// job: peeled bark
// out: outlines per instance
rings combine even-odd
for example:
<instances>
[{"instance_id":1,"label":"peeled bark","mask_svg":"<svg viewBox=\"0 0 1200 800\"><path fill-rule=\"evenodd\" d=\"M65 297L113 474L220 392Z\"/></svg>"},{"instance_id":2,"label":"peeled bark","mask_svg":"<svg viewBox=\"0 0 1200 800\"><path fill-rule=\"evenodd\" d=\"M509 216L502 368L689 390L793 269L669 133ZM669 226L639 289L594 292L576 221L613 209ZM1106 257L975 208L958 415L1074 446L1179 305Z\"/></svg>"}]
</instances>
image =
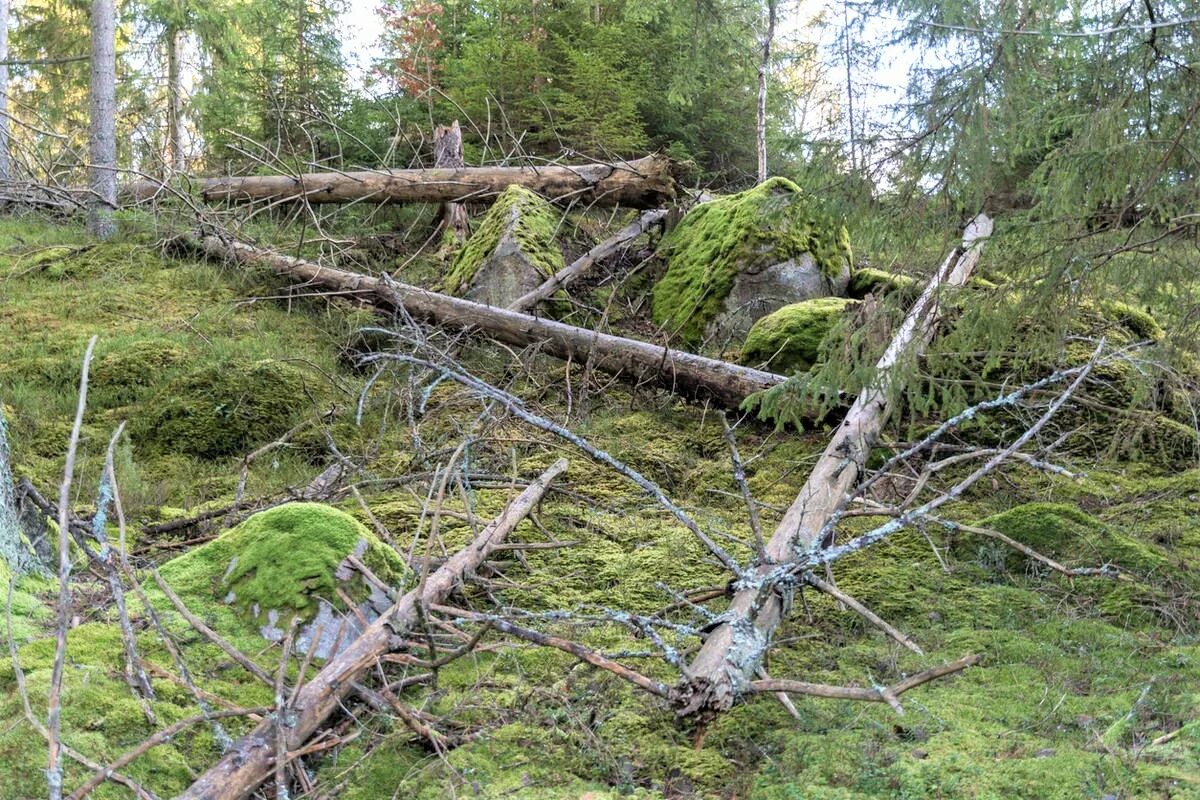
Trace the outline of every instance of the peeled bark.
<instances>
[{"instance_id":1,"label":"peeled bark","mask_svg":"<svg viewBox=\"0 0 1200 800\"><path fill-rule=\"evenodd\" d=\"M982 213L966 229L962 244L949 255L910 310L877 366L878 383L863 390L849 411L766 546L767 561L756 570L761 578L779 565L795 561L795 554L809 551L824 526L862 475L865 462L891 412L889 401L893 368L906 353L921 353L934 334L938 317L938 299L943 288L961 286L973 271L986 237L992 232L992 221ZM672 696L680 716L710 716L728 709L751 686L785 610L780 592L776 588L755 586L736 592L724 617L727 621L714 628L685 672L685 677Z\"/></svg>"},{"instance_id":2,"label":"peeled bark","mask_svg":"<svg viewBox=\"0 0 1200 800\"><path fill-rule=\"evenodd\" d=\"M361 636L330 661L310 680L302 686L291 707L284 746L289 751L297 749L314 734L328 717L341 707L343 697L350 693L357 678L376 664L392 645L417 623L421 610L443 602L462 581L482 564L541 500L553 479L566 470L569 462L560 458L531 484L465 548L456 553L421 585L408 592L388 611L364 630ZM198 778L177 800L235 800L248 796L275 771L276 723L265 719L255 730L237 740L221 760Z\"/></svg>"},{"instance_id":3,"label":"peeled bark","mask_svg":"<svg viewBox=\"0 0 1200 800\"><path fill-rule=\"evenodd\" d=\"M91 0L91 70L89 88L90 130L90 146L89 185L92 195L89 201L88 230L97 237L106 238L112 235L116 228L113 218L117 193L115 116L116 112L115 81L116 58L115 51L115 0Z\"/></svg>"},{"instance_id":4,"label":"peeled bark","mask_svg":"<svg viewBox=\"0 0 1200 800\"><path fill-rule=\"evenodd\" d=\"M248 176L202 179L195 181L206 201L253 201L304 200L312 204L333 203L457 202L490 203L509 185L519 184L549 199L591 205L653 208L667 204L676 194L668 158L655 155L628 162L600 163L572 166L516 167L465 167L446 169L416 169L302 174L298 176ZM159 182L142 180L126 186L126 193L134 200L152 199L162 194Z\"/></svg>"},{"instance_id":5,"label":"peeled bark","mask_svg":"<svg viewBox=\"0 0 1200 800\"><path fill-rule=\"evenodd\" d=\"M786 377L640 341L568 325L353 272L328 267L211 236L181 238L179 243L215 258L247 264L268 266L276 272L312 286L365 296L372 304L385 309L402 310L411 316L454 329L477 331L498 341L517 346L537 345L543 353L582 364L590 360L593 367L639 385L646 383L661 386L695 399L709 400L734 409L749 395L781 383Z\"/></svg>"}]
</instances>

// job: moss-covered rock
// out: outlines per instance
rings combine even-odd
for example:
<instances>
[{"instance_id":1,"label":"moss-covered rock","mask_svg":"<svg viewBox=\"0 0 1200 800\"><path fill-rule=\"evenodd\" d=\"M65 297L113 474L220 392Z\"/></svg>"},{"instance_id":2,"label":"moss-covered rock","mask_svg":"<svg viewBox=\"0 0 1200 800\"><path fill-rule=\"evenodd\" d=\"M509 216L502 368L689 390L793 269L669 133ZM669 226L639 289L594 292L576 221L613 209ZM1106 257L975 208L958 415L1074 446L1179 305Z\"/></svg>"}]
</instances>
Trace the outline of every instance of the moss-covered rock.
<instances>
[{"instance_id":1,"label":"moss-covered rock","mask_svg":"<svg viewBox=\"0 0 1200 800\"><path fill-rule=\"evenodd\" d=\"M273 610L283 619L295 615L306 621L314 617L322 600L339 607L338 588L356 601L370 595L370 585L353 570L339 570L349 555L356 555L378 578L397 586L407 572L402 560L367 528L345 512L321 503L288 503L259 512L207 544L163 564L161 574L181 595L199 598L208 603L218 600L256 617Z\"/></svg>"},{"instance_id":2,"label":"moss-covered rock","mask_svg":"<svg viewBox=\"0 0 1200 800\"><path fill-rule=\"evenodd\" d=\"M167 340L147 339L137 340L106 352L96 359L91 371L91 401L105 407L115 407L135 402L156 386L163 382L170 373L188 360L190 354L186 348Z\"/></svg>"},{"instance_id":3,"label":"moss-covered rock","mask_svg":"<svg viewBox=\"0 0 1200 800\"><path fill-rule=\"evenodd\" d=\"M450 293L493 305L506 305L563 267L563 256L555 240L560 218L552 205L538 195L523 187L512 185L504 191L489 210L475 232L455 256L443 285Z\"/></svg>"},{"instance_id":4,"label":"moss-covered rock","mask_svg":"<svg viewBox=\"0 0 1200 800\"><path fill-rule=\"evenodd\" d=\"M653 321L689 342L698 342L724 307L739 274L759 273L775 265L798 262L807 256L827 286L826 294L836 293L834 284L848 275L851 253L847 228L815 205L793 182L775 177L750 190L696 206L663 240L658 252L667 259L668 269L653 291ZM758 316L804 296L780 297L774 305L757 310Z\"/></svg>"},{"instance_id":5,"label":"moss-covered rock","mask_svg":"<svg viewBox=\"0 0 1200 800\"><path fill-rule=\"evenodd\" d=\"M875 268L868 267L855 270L852 274L847 289L847 293L851 298L862 299L868 294L878 295L899 292L914 292L918 284L916 280L910 276L898 274Z\"/></svg>"},{"instance_id":6,"label":"moss-covered rock","mask_svg":"<svg viewBox=\"0 0 1200 800\"><path fill-rule=\"evenodd\" d=\"M850 306L856 305L858 301L831 297L808 300L786 306L758 320L752 327L742 347L741 362L750 365L762 365L774 371L786 374L805 371L817 361L821 342Z\"/></svg>"},{"instance_id":7,"label":"moss-covered rock","mask_svg":"<svg viewBox=\"0 0 1200 800\"><path fill-rule=\"evenodd\" d=\"M137 444L165 453L182 453L204 458L215 458L244 452L258 444L271 441L290 428L299 414L312 406L304 394L309 382L305 373L287 363L263 361L249 364L236 362L203 366L170 380L148 399L145 412L133 421L134 440Z\"/></svg>"}]
</instances>

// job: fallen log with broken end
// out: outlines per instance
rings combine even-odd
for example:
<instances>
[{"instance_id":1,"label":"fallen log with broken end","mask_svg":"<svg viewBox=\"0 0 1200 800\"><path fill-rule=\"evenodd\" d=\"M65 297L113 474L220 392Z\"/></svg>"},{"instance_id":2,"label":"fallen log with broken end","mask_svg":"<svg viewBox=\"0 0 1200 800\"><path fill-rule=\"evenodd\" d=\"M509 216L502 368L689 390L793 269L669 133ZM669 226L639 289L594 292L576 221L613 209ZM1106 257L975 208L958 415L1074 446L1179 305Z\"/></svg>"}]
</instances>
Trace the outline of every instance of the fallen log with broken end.
<instances>
[{"instance_id":1,"label":"fallen log with broken end","mask_svg":"<svg viewBox=\"0 0 1200 800\"><path fill-rule=\"evenodd\" d=\"M568 468L567 459L559 459L514 499L511 504L465 548L456 553L420 586L408 592L343 651L331 660L310 680L301 687L289 709L289 724L283 749L289 753L299 749L334 711L341 707L342 699L353 690L353 682L392 648L392 642L416 625L420 610L443 602L465 577L479 567L541 500L553 480ZM248 796L275 772L275 723L269 720L261 723L250 733L237 740L220 761L199 777L177 800L239 800Z\"/></svg>"},{"instance_id":2,"label":"fallen log with broken end","mask_svg":"<svg viewBox=\"0 0 1200 800\"><path fill-rule=\"evenodd\" d=\"M387 310L401 310L411 316L457 330L473 330L501 342L522 347L536 345L545 354L582 364L590 361L593 367L631 382L661 386L694 399L712 401L729 408L737 408L747 396L784 382L784 376L632 339L620 337L454 297L408 285L317 264L212 235L191 235L178 238L176 243L214 258L244 264L270 267L274 272L305 284L362 296L374 305Z\"/></svg>"},{"instance_id":3,"label":"fallen log with broken end","mask_svg":"<svg viewBox=\"0 0 1200 800\"><path fill-rule=\"evenodd\" d=\"M994 223L982 213L966 227L961 245L952 250L914 303L876 367L877 381L861 392L812 469L807 480L766 545L766 563L753 566L749 573L764 578L776 565L794 563L797 554L808 552L817 542L818 536L862 476L866 461L891 412L893 369L908 354L920 355L936 333L942 290L963 285L972 273ZM702 647L684 671L685 677L673 690L672 699L680 716L705 719L729 709L742 695L753 688L755 677L786 610L782 593L766 585L752 585L736 592L720 624L710 631Z\"/></svg>"},{"instance_id":4,"label":"fallen log with broken end","mask_svg":"<svg viewBox=\"0 0 1200 800\"><path fill-rule=\"evenodd\" d=\"M666 205L676 197L670 159L658 154L634 160L574 165L468 167L312 173L284 175L218 177L188 181L187 185L209 202L302 200L313 204L429 202L434 203L490 203L509 186L520 185L550 200L590 205L654 208ZM148 201L171 194L160 181L140 180L125 186L124 195L134 201Z\"/></svg>"}]
</instances>

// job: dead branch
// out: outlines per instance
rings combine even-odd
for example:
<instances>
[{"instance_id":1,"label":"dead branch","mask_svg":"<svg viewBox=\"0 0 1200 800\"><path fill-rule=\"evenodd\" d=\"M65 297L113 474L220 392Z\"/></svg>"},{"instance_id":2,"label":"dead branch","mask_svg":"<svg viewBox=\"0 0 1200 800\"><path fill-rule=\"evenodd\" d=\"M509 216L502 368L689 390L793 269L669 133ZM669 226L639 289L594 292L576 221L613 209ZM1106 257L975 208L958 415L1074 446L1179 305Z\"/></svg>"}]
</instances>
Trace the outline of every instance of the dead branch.
<instances>
[{"instance_id":1,"label":"dead branch","mask_svg":"<svg viewBox=\"0 0 1200 800\"><path fill-rule=\"evenodd\" d=\"M637 384L652 383L696 399L710 399L726 407L737 408L747 396L785 381L783 376L656 345L561 323L449 296L389 280L323 266L213 235L186 235L174 241L185 248L224 261L266 267L293 280L360 296L381 309L393 310L452 329L479 332L502 343L520 346L537 345L544 354L579 363L591 363L593 367Z\"/></svg>"},{"instance_id":2,"label":"dead branch","mask_svg":"<svg viewBox=\"0 0 1200 800\"><path fill-rule=\"evenodd\" d=\"M784 679L766 679L754 680L749 683L749 690L756 693L769 692L782 692L834 699L840 699L871 702L886 702L903 715L903 711L895 698L907 691L941 677L961 671L980 662L981 656L972 654L948 663L919 672L890 686L864 687L836 686Z\"/></svg>"},{"instance_id":3,"label":"dead branch","mask_svg":"<svg viewBox=\"0 0 1200 800\"><path fill-rule=\"evenodd\" d=\"M290 749L300 748L330 714L340 707L341 699L349 692L356 677L373 666L381 655L389 650L396 636L402 636L417 623L416 605L430 606L442 602L471 570L488 557L493 547L502 543L546 493L549 483L567 469L567 461L560 458L511 502L501 515L483 529L471 544L459 552L429 577L420 596L415 590L407 593L345 649L326 664L320 672L302 688L294 707L295 718L286 738ZM232 800L246 797L271 775L274 757L270 723L265 722L237 741L227 754L180 795L179 800Z\"/></svg>"}]
</instances>

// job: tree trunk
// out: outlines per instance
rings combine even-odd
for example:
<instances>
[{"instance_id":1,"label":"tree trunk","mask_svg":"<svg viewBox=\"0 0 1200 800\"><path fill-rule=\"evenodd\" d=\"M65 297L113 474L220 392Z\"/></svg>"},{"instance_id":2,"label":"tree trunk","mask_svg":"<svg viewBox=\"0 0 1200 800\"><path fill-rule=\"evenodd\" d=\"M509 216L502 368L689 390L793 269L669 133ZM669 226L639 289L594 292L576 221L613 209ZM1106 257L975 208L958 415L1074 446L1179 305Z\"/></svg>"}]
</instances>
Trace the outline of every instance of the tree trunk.
<instances>
[{"instance_id":1,"label":"tree trunk","mask_svg":"<svg viewBox=\"0 0 1200 800\"><path fill-rule=\"evenodd\" d=\"M374 622L347 648L327 663L316 676L303 685L290 710L294 721L287 733L285 750L297 750L341 704L357 678L375 665L396 638L402 636L417 623L420 610L443 602L463 580L481 565L543 497L550 482L567 468L567 460L559 459L531 484L465 548L455 554L420 586L408 592L387 612ZM234 800L248 796L274 771L275 723L266 719L255 730L239 739L220 761L197 779L177 800Z\"/></svg>"},{"instance_id":2,"label":"tree trunk","mask_svg":"<svg viewBox=\"0 0 1200 800\"><path fill-rule=\"evenodd\" d=\"M165 41L167 60L168 95L167 123L167 162L170 168L169 174L179 174L185 170L184 137L184 128L182 110L182 75L180 45L181 31L170 27L165 34Z\"/></svg>"},{"instance_id":3,"label":"tree trunk","mask_svg":"<svg viewBox=\"0 0 1200 800\"><path fill-rule=\"evenodd\" d=\"M437 126L434 132L435 169L459 169L465 167L461 129L457 119L449 126ZM462 203L447 202L442 205L442 229L450 233L459 244L465 242L469 234L469 219L466 207Z\"/></svg>"},{"instance_id":4,"label":"tree trunk","mask_svg":"<svg viewBox=\"0 0 1200 800\"><path fill-rule=\"evenodd\" d=\"M661 156L651 156L629 162L598 163L576 166L517 167L482 167L447 169L417 169L305 174L298 176L248 176L197 180L205 201L238 201L303 199L310 203L470 202L489 203L507 187L517 183L552 200L570 201L585 205L622 205L637 208L652 208L667 204L676 195L668 158ZM162 187L156 181L136 181L125 190L134 200L149 199L159 195Z\"/></svg>"},{"instance_id":5,"label":"tree trunk","mask_svg":"<svg viewBox=\"0 0 1200 800\"><path fill-rule=\"evenodd\" d=\"M92 0L90 20L91 26L91 71L89 89L90 129L90 146L89 185L92 195L89 201L88 231L97 237L106 238L116 232L113 217L117 194L115 117L116 111L115 84L115 11L114 0Z\"/></svg>"},{"instance_id":6,"label":"tree trunk","mask_svg":"<svg viewBox=\"0 0 1200 800\"><path fill-rule=\"evenodd\" d=\"M966 229L962 245L950 254L911 309L876 367L878 384L864 389L833 436L765 548L769 563L757 565L758 575L763 576L816 545L816 537L862 474L864 464L891 411L889 403L893 368L906 353L920 353L933 337L938 317L938 297L945 287L961 286L973 271L986 237L991 233L992 221L982 213ZM713 629L685 673L686 677L672 694L679 714L704 717L729 709L755 677L785 610L778 586L757 586L737 591L724 618L730 620Z\"/></svg>"},{"instance_id":7,"label":"tree trunk","mask_svg":"<svg viewBox=\"0 0 1200 800\"><path fill-rule=\"evenodd\" d=\"M500 342L518 346L538 346L541 352L580 364L590 361L595 369L614 374L637 385L654 384L695 399L710 400L726 407L737 408L748 395L772 387L786 379L782 376L640 341L597 332L429 291L420 288L319 265L236 242L227 242L211 236L182 238L179 243L222 260L270 267L276 272L308 285L364 295L377 307L398 310L452 329L477 331Z\"/></svg>"},{"instance_id":8,"label":"tree trunk","mask_svg":"<svg viewBox=\"0 0 1200 800\"><path fill-rule=\"evenodd\" d=\"M758 183L766 182L768 175L766 134L767 128L767 103L768 83L772 46L777 18L778 0L768 0L767 5L768 18L766 31L761 43L761 58L758 69L757 142L758 170Z\"/></svg>"},{"instance_id":9,"label":"tree trunk","mask_svg":"<svg viewBox=\"0 0 1200 800\"><path fill-rule=\"evenodd\" d=\"M565 267L536 288L511 303L508 307L512 311L526 312L531 310L539 303L550 298L556 292L590 273L598 263L614 253L621 247L665 220L668 214L667 209L653 209L643 213L638 219L612 237L598 244L571 264Z\"/></svg>"},{"instance_id":10,"label":"tree trunk","mask_svg":"<svg viewBox=\"0 0 1200 800\"><path fill-rule=\"evenodd\" d=\"M10 130L8 115L8 94L9 72L8 63L8 24L10 9L10 0L0 0L0 182L7 182L11 179L10 166L10 150L9 146Z\"/></svg>"}]
</instances>

